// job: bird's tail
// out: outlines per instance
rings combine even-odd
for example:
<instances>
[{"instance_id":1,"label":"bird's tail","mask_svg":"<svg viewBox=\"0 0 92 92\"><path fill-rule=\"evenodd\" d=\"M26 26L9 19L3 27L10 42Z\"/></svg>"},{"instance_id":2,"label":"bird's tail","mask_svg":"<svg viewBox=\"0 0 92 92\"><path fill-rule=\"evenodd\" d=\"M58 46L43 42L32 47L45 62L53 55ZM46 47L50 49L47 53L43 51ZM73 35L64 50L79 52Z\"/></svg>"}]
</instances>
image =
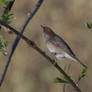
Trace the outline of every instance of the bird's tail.
<instances>
[{"instance_id":1,"label":"bird's tail","mask_svg":"<svg viewBox=\"0 0 92 92\"><path fill-rule=\"evenodd\" d=\"M71 55L66 54L66 57L72 60L80 63L83 67L87 68L87 66L80 61L75 55L73 56L69 56Z\"/></svg>"},{"instance_id":2,"label":"bird's tail","mask_svg":"<svg viewBox=\"0 0 92 92\"><path fill-rule=\"evenodd\" d=\"M83 67L88 68L85 64L82 63L79 59L75 57L76 61L78 61Z\"/></svg>"}]
</instances>

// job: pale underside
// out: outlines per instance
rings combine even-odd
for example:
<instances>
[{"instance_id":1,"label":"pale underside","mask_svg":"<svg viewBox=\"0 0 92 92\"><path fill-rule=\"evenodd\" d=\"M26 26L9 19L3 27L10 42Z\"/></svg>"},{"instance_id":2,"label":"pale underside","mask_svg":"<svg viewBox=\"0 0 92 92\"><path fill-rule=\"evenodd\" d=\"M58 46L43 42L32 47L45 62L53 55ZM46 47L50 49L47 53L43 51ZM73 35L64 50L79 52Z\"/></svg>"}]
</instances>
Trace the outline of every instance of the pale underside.
<instances>
[{"instance_id":1,"label":"pale underside","mask_svg":"<svg viewBox=\"0 0 92 92\"><path fill-rule=\"evenodd\" d=\"M55 46L51 43L47 43L47 47L51 53L55 55L58 60L61 60L67 58L73 60L71 61L76 61L76 59L75 59L69 55L65 52L63 51L59 48Z\"/></svg>"}]
</instances>

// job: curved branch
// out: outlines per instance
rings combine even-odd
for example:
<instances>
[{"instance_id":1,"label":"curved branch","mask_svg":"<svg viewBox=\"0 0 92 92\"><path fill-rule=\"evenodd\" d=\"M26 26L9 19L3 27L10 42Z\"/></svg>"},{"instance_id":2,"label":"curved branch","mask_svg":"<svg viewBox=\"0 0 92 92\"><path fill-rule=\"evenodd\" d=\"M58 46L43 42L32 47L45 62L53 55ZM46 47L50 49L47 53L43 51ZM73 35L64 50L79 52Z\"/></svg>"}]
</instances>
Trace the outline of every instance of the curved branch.
<instances>
[{"instance_id":1,"label":"curved branch","mask_svg":"<svg viewBox=\"0 0 92 92\"><path fill-rule=\"evenodd\" d=\"M38 52L43 56L49 61L50 61L50 64L51 62L53 66L61 73L66 77L71 84L76 90L78 92L82 92L78 86L76 84L70 77L70 76L67 75L65 71L64 73L64 70L55 62L56 61L52 59L43 51L34 43L36 42L34 42L31 40L30 40L19 32L13 28L2 21L0 19L0 24L1 24L13 31L13 32L27 42L27 44L37 51Z\"/></svg>"},{"instance_id":2,"label":"curved branch","mask_svg":"<svg viewBox=\"0 0 92 92\"><path fill-rule=\"evenodd\" d=\"M20 40L20 38L21 37L17 36L12 46L7 60L3 70L2 75L0 79L0 86L1 86L4 80L7 70L9 65L14 52ZM29 22L33 17L36 13L40 7L43 1L44 0L39 0L34 9L32 12L31 14L30 12L30 14L26 19L24 23L20 29L20 32L22 35L26 27Z\"/></svg>"}]
</instances>

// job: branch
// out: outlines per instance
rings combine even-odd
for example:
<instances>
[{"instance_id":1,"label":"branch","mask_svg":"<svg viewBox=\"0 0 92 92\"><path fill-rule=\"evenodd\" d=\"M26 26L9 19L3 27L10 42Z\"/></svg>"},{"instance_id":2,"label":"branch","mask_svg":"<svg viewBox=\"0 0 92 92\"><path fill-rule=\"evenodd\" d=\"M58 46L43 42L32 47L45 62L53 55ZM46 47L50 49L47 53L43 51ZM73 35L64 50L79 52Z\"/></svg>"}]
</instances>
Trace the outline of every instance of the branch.
<instances>
[{"instance_id":1,"label":"branch","mask_svg":"<svg viewBox=\"0 0 92 92\"><path fill-rule=\"evenodd\" d=\"M7 5L8 6L6 6L4 11L7 10L9 10L10 11L15 1L16 0L11 0L13 1L9 1Z\"/></svg>"},{"instance_id":2,"label":"branch","mask_svg":"<svg viewBox=\"0 0 92 92\"><path fill-rule=\"evenodd\" d=\"M67 73L68 75L69 73L69 72L71 65L71 61L68 66ZM66 88L66 84L64 84L63 88L63 92L67 92L65 90ZM66 67L65 68L66 70Z\"/></svg>"},{"instance_id":3,"label":"branch","mask_svg":"<svg viewBox=\"0 0 92 92\"><path fill-rule=\"evenodd\" d=\"M50 61L50 64L51 62L53 66L61 73L66 77L71 84L76 90L78 92L82 92L78 86L76 84L70 77L70 76L67 75L64 71L55 61L56 60L51 59L47 54L46 56L46 53L39 48L35 43L36 42L34 42L31 40L30 40L23 35L19 32L13 28L2 21L0 19L0 24L1 24L6 27L13 31L13 32L27 42L28 45L29 43L29 47L30 46L38 52L43 56L49 61Z\"/></svg>"},{"instance_id":4,"label":"branch","mask_svg":"<svg viewBox=\"0 0 92 92\"><path fill-rule=\"evenodd\" d=\"M16 41L14 41L12 46L7 60L3 70L2 75L0 79L0 86L1 86L4 80L8 67L10 63L12 57L17 46L20 40L20 37L18 35L15 40ZM31 14L30 12L30 14L26 19L24 23L20 29L20 32L22 35L26 27L29 22L33 17L36 13L40 7L43 1L44 0L39 0L34 9L32 12Z\"/></svg>"}]
</instances>

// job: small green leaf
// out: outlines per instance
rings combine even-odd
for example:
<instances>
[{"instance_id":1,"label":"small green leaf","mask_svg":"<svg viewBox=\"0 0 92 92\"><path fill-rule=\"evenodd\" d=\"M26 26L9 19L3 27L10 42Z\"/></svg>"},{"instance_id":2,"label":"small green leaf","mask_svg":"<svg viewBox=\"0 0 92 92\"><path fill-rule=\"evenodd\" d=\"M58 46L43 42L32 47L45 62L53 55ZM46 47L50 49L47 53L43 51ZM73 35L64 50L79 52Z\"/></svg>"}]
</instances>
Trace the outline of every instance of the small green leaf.
<instances>
[{"instance_id":1,"label":"small green leaf","mask_svg":"<svg viewBox=\"0 0 92 92\"><path fill-rule=\"evenodd\" d=\"M56 77L54 81L56 83L69 83L69 81L62 79L58 77Z\"/></svg>"},{"instance_id":2,"label":"small green leaf","mask_svg":"<svg viewBox=\"0 0 92 92\"><path fill-rule=\"evenodd\" d=\"M92 21L90 22L88 22L86 23L88 28L91 29L92 27Z\"/></svg>"},{"instance_id":3,"label":"small green leaf","mask_svg":"<svg viewBox=\"0 0 92 92\"><path fill-rule=\"evenodd\" d=\"M6 22L7 24L11 23L11 19L13 19L13 14L11 14L9 10L5 10L1 17L2 21Z\"/></svg>"},{"instance_id":4,"label":"small green leaf","mask_svg":"<svg viewBox=\"0 0 92 92\"><path fill-rule=\"evenodd\" d=\"M7 48L8 44L8 42L4 40L2 36L0 36L0 50L3 50Z\"/></svg>"},{"instance_id":5,"label":"small green leaf","mask_svg":"<svg viewBox=\"0 0 92 92\"><path fill-rule=\"evenodd\" d=\"M84 68L79 76L78 81L79 81L86 76L87 68Z\"/></svg>"}]
</instances>

